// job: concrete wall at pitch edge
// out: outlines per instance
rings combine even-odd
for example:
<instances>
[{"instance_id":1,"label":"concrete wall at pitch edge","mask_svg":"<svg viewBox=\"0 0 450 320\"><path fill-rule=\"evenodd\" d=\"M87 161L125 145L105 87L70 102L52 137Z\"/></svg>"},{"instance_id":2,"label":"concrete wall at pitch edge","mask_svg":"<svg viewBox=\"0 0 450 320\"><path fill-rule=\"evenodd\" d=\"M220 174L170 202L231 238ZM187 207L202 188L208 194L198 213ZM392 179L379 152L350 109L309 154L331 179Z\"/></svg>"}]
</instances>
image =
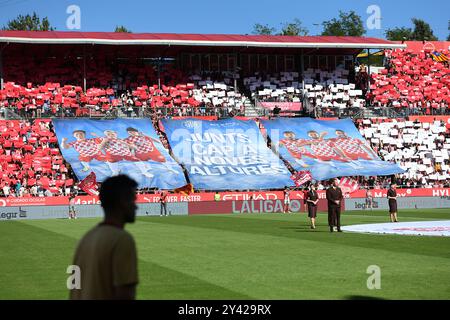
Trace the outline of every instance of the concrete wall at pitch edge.
<instances>
[{"instance_id":1,"label":"concrete wall at pitch edge","mask_svg":"<svg viewBox=\"0 0 450 320\"><path fill-rule=\"evenodd\" d=\"M446 197L405 197L397 198L397 202L398 210L407 209L416 209L439 208L450 208L450 197ZM349 199L345 199L345 211L364 210L371 210L367 207L365 198L351 198ZM385 198L374 198L372 207L376 210L388 210L388 200Z\"/></svg>"},{"instance_id":2,"label":"concrete wall at pitch edge","mask_svg":"<svg viewBox=\"0 0 450 320\"><path fill-rule=\"evenodd\" d=\"M23 206L21 207L0 207L0 221L11 220L38 219L44 219L67 218L69 207L67 206ZM103 217L103 211L100 205L95 204L91 205L75 205L77 217L81 218L94 217ZM160 203L149 203L147 204L138 204L137 216L155 216L160 214ZM178 203L167 203L167 211L173 215L188 215L188 206L186 202L180 202Z\"/></svg>"},{"instance_id":3,"label":"concrete wall at pitch edge","mask_svg":"<svg viewBox=\"0 0 450 320\"><path fill-rule=\"evenodd\" d=\"M254 201L244 201L194 202L175 202L167 203L167 210L173 215L213 214L252 213L272 213L280 212L283 204L282 200L256 200ZM0 221L32 219L45 219L68 218L68 206L22 206L20 207L0 207ZM448 208L450 208L450 197L403 197L398 199L398 207L399 211L403 209ZM76 205L77 216L80 218L95 217L103 217L103 211L100 205L96 204L89 205ZM345 199L342 210L346 211L365 210L371 210L367 207L365 198L355 198L351 199ZM160 203L146 203L144 204L138 204L137 216L156 216L160 214ZM388 210L388 201L384 198L375 198L373 202L373 210ZM291 201L293 205L291 209L296 213L305 212L305 207L302 200ZM318 211L327 211L326 200L320 199Z\"/></svg>"}]
</instances>

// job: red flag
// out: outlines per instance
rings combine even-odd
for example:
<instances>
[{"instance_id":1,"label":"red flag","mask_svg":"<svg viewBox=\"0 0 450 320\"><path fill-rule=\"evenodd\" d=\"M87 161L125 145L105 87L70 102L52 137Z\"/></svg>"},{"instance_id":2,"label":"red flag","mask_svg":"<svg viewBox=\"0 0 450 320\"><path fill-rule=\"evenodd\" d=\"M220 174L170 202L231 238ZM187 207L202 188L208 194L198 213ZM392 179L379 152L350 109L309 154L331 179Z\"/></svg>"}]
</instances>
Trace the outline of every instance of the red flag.
<instances>
[{"instance_id":1,"label":"red flag","mask_svg":"<svg viewBox=\"0 0 450 320\"><path fill-rule=\"evenodd\" d=\"M350 194L358 190L359 188L359 183L356 181L350 178L346 177L342 177L339 181L339 186L342 190L343 193L348 193Z\"/></svg>"},{"instance_id":2,"label":"red flag","mask_svg":"<svg viewBox=\"0 0 450 320\"><path fill-rule=\"evenodd\" d=\"M193 186L192 184L188 184L184 186L173 190L175 194L176 193L180 193L184 195L188 195L194 192Z\"/></svg>"},{"instance_id":3,"label":"red flag","mask_svg":"<svg viewBox=\"0 0 450 320\"><path fill-rule=\"evenodd\" d=\"M84 191L90 195L97 196L99 195L98 186L96 180L96 176L94 172L91 172L87 177L80 182L79 187L80 189Z\"/></svg>"},{"instance_id":4,"label":"red flag","mask_svg":"<svg viewBox=\"0 0 450 320\"><path fill-rule=\"evenodd\" d=\"M298 171L290 177L294 182L296 186L300 186L307 182L312 180L312 176L310 172L308 171Z\"/></svg>"}]
</instances>

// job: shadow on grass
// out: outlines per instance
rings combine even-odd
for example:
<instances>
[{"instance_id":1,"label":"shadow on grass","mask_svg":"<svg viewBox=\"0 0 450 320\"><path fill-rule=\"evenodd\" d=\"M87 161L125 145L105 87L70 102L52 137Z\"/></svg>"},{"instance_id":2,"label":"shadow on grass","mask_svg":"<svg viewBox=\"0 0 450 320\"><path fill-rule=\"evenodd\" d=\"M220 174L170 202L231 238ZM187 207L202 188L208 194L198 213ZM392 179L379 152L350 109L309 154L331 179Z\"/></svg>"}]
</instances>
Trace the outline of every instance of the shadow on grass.
<instances>
[{"instance_id":1,"label":"shadow on grass","mask_svg":"<svg viewBox=\"0 0 450 320\"><path fill-rule=\"evenodd\" d=\"M316 229L311 229L311 227L309 226L290 226L288 227L280 227L280 229L293 230L297 231L298 232L312 232L320 233L329 232L329 230L327 226L326 229L318 229L316 226Z\"/></svg>"},{"instance_id":2,"label":"shadow on grass","mask_svg":"<svg viewBox=\"0 0 450 320\"><path fill-rule=\"evenodd\" d=\"M385 300L387 299L376 297L370 296L356 295L353 295L345 297L345 299L350 300Z\"/></svg>"}]
</instances>

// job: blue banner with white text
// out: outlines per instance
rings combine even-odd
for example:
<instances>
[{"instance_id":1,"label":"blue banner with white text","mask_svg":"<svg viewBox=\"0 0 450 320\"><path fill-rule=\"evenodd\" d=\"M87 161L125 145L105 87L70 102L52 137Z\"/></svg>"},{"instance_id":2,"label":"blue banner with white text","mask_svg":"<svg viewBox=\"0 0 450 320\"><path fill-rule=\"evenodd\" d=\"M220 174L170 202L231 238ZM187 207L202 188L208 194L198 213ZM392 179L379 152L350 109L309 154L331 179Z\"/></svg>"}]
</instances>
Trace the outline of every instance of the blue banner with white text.
<instances>
[{"instance_id":1,"label":"blue banner with white text","mask_svg":"<svg viewBox=\"0 0 450 320\"><path fill-rule=\"evenodd\" d=\"M268 147L258 127L254 121L244 121L232 119L213 121L189 118L181 120L162 120L163 124L175 158L186 167L191 182L196 189L211 190L245 190L276 189L294 185L290 177L290 172L278 157Z\"/></svg>"},{"instance_id":2,"label":"blue banner with white text","mask_svg":"<svg viewBox=\"0 0 450 320\"><path fill-rule=\"evenodd\" d=\"M61 119L54 119L53 123L63 157L71 166L79 180L84 179L91 171L95 172L98 183L113 175L125 174L136 180L140 188L174 189L182 186L187 183L181 167L169 154L162 144L150 120L145 119L86 120L82 119L69 120Z\"/></svg>"},{"instance_id":3,"label":"blue banner with white text","mask_svg":"<svg viewBox=\"0 0 450 320\"><path fill-rule=\"evenodd\" d=\"M337 120L319 120L308 118L277 118L279 119L261 121L272 143L276 147L281 156L290 163L295 170L299 171L306 170L311 172L313 179L319 181L341 176L366 176L389 175L405 172L397 164L383 161L376 154L365 139L361 135L351 119Z\"/></svg>"}]
</instances>

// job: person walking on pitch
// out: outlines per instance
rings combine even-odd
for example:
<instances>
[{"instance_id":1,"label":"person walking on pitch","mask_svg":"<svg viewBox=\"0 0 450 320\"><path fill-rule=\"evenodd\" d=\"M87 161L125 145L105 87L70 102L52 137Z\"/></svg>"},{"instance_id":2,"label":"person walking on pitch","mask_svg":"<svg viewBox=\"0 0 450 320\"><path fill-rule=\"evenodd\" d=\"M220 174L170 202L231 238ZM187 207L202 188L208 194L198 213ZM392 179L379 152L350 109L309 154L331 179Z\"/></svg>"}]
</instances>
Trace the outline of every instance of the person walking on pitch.
<instances>
[{"instance_id":1,"label":"person walking on pitch","mask_svg":"<svg viewBox=\"0 0 450 320\"><path fill-rule=\"evenodd\" d=\"M284 207L283 209L284 213L290 213L290 189L287 187L286 186L284 192L283 190L284 198Z\"/></svg>"},{"instance_id":2,"label":"person walking on pitch","mask_svg":"<svg viewBox=\"0 0 450 320\"><path fill-rule=\"evenodd\" d=\"M313 183L310 187L310 191L307 194L306 200L308 207L308 217L310 218L311 222L311 229L315 229L315 221L317 214L317 205L319 200L318 198L318 194L316 190L316 187Z\"/></svg>"},{"instance_id":3,"label":"person walking on pitch","mask_svg":"<svg viewBox=\"0 0 450 320\"><path fill-rule=\"evenodd\" d=\"M160 195L160 201L161 205L160 210L160 216L163 216L163 210L164 212L164 216L167 216L167 192L163 191L162 191Z\"/></svg>"},{"instance_id":4,"label":"person walking on pitch","mask_svg":"<svg viewBox=\"0 0 450 320\"><path fill-rule=\"evenodd\" d=\"M389 210L390 218L391 222L398 222L397 215L397 197L396 186L395 184L391 184L390 188L387 193L388 202L389 206Z\"/></svg>"},{"instance_id":5,"label":"person walking on pitch","mask_svg":"<svg viewBox=\"0 0 450 320\"><path fill-rule=\"evenodd\" d=\"M326 193L326 197L328 201L328 221L331 232L335 231L335 227L338 232L342 232L340 222L341 206L341 202L343 198L343 194L341 189L338 185L338 180L333 178L332 182L332 186L327 189Z\"/></svg>"}]
</instances>

